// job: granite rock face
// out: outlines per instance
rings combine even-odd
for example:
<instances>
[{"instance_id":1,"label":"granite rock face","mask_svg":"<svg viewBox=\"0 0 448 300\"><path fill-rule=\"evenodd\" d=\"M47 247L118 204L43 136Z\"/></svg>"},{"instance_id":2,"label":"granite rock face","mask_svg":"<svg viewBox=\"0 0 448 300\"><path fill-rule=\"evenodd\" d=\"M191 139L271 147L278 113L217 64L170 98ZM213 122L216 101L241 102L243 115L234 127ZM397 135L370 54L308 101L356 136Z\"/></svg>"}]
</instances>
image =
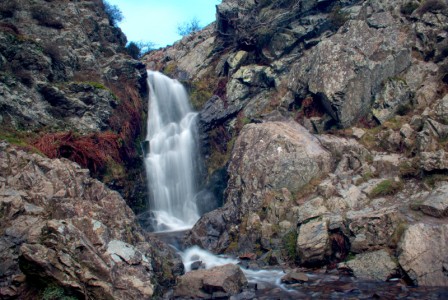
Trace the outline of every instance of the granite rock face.
<instances>
[{"instance_id":1,"label":"granite rock face","mask_svg":"<svg viewBox=\"0 0 448 300\"><path fill-rule=\"evenodd\" d=\"M448 278L447 274L448 266L448 256L446 251L448 236L448 225L434 226L422 223L418 223L409 227L406 231L399 246L399 262L402 267L414 282L416 284L426 286L448 286Z\"/></svg>"},{"instance_id":2,"label":"granite rock face","mask_svg":"<svg viewBox=\"0 0 448 300\"><path fill-rule=\"evenodd\" d=\"M179 257L167 246L146 235L136 223L135 216L118 193L110 190L103 184L89 176L89 171L81 168L76 164L64 159L51 160L36 154L30 154L1 142L0 147L0 217L2 225L0 240L2 266L0 276L1 281L0 296L5 300L25 293L30 289L36 288L43 290L53 284L64 290L67 295L100 299L150 299L154 294L158 284L168 285L184 270ZM36 278L40 278L44 283L40 286ZM18 284L17 278L22 278Z\"/></svg>"}]
</instances>

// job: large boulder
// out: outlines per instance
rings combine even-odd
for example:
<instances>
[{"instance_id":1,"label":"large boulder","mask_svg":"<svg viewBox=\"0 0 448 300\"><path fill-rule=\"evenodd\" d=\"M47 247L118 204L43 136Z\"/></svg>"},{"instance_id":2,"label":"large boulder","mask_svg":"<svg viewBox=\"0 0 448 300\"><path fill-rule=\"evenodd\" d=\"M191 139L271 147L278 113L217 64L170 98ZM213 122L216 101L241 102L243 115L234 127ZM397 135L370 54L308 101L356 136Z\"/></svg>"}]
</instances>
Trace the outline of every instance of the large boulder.
<instances>
[{"instance_id":1,"label":"large boulder","mask_svg":"<svg viewBox=\"0 0 448 300\"><path fill-rule=\"evenodd\" d=\"M250 211L257 211L261 206L261 194L267 190L279 190L285 188L292 192L298 191L312 180L328 173L331 167L331 158L329 153L320 145L319 141L304 128L295 122L268 122L259 124L250 124L244 127L233 148L231 159L228 169L230 176L227 192L227 204L238 208L239 216L243 216Z\"/></svg>"},{"instance_id":2,"label":"large boulder","mask_svg":"<svg viewBox=\"0 0 448 300\"><path fill-rule=\"evenodd\" d=\"M448 286L448 278L447 274L448 266L448 252L446 251L448 238L448 224L438 225L431 225L422 223L418 223L411 226L406 230L399 245L399 263L403 269L416 284L423 286Z\"/></svg>"},{"instance_id":3,"label":"large boulder","mask_svg":"<svg viewBox=\"0 0 448 300\"><path fill-rule=\"evenodd\" d=\"M257 214L263 206L267 211L267 218L282 221L288 218L292 220L292 215L278 212L277 210L285 211L291 211L292 202L287 195L291 192L298 191L312 180L323 176L329 172L332 166L330 155L320 144L318 140L304 128L295 122L268 122L257 124L249 124L244 127L234 146L228 170L230 177L226 194L226 198L224 207L206 214L196 223L187 238L188 244L197 244L205 248L219 252L223 251L231 244L232 234L234 239L238 239L240 233L237 226L244 220L249 224L248 216L252 213ZM249 239L250 247L254 247L253 242L262 236L254 236ZM269 218L271 207L275 212L278 218ZM261 231L250 230L249 235L262 235ZM273 201L283 201L283 205L271 205ZM279 215L285 216L283 220L278 220Z\"/></svg>"},{"instance_id":4,"label":"large boulder","mask_svg":"<svg viewBox=\"0 0 448 300\"><path fill-rule=\"evenodd\" d=\"M294 66L290 76L290 88L300 95L312 94L319 99L326 110L340 125L346 127L351 125L370 110L373 100L372 96L379 92L384 80L395 76L406 69L411 64L411 53L410 40L406 29L397 21L382 28L374 28L365 21L361 20L350 20L336 34L327 39L322 40L319 44L311 49Z\"/></svg>"},{"instance_id":5,"label":"large boulder","mask_svg":"<svg viewBox=\"0 0 448 300\"><path fill-rule=\"evenodd\" d=\"M214 296L218 295L226 297L237 294L247 285L247 280L243 272L238 266L231 264L227 264L222 266L218 266L207 270L199 270L191 271L180 277L178 283L175 288L174 293L174 297L201 299L209 299Z\"/></svg>"},{"instance_id":6,"label":"large boulder","mask_svg":"<svg viewBox=\"0 0 448 300\"><path fill-rule=\"evenodd\" d=\"M1 263L0 274L1 281L0 298L18 296L34 286L42 290L56 286L67 294L82 298L109 299L148 299L152 297L158 284L169 285L184 270L180 259L168 246L145 235L135 221L135 216L118 193L108 189L100 182L91 178L88 171L65 159L50 160L37 154L29 154L0 141L0 220L2 227L0 234Z\"/></svg>"},{"instance_id":7,"label":"large boulder","mask_svg":"<svg viewBox=\"0 0 448 300\"><path fill-rule=\"evenodd\" d=\"M364 279L380 281L385 281L395 274L397 268L397 264L386 250L379 250L377 251L364 253L357 255L354 259L349 261L346 263L349 268L351 268L355 276L361 279Z\"/></svg>"},{"instance_id":8,"label":"large boulder","mask_svg":"<svg viewBox=\"0 0 448 300\"><path fill-rule=\"evenodd\" d=\"M328 231L328 225L326 220L319 220L317 219L301 225L298 233L297 246L297 252L300 259L301 264L308 265L314 265L321 264L325 263L331 254L331 246L330 239Z\"/></svg>"}]
</instances>

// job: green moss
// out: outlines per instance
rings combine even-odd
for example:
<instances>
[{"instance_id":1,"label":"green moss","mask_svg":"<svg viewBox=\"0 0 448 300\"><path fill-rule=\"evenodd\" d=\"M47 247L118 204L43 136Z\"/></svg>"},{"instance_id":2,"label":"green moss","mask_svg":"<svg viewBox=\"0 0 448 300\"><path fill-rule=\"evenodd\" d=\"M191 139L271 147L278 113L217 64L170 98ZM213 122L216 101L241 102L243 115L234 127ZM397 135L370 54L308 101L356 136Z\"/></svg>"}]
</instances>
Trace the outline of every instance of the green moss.
<instances>
[{"instance_id":1,"label":"green moss","mask_svg":"<svg viewBox=\"0 0 448 300\"><path fill-rule=\"evenodd\" d=\"M75 300L79 299L73 296L67 295L63 287L55 285L56 284L49 284L44 290L41 297L42 300Z\"/></svg>"},{"instance_id":2,"label":"green moss","mask_svg":"<svg viewBox=\"0 0 448 300\"><path fill-rule=\"evenodd\" d=\"M285 249L287 257L292 261L296 260L297 252L296 247L298 234L296 230L291 230L283 236L282 240L284 249Z\"/></svg>"},{"instance_id":3,"label":"green moss","mask_svg":"<svg viewBox=\"0 0 448 300\"><path fill-rule=\"evenodd\" d=\"M91 82L84 82L87 84L97 89L102 89L107 90L107 89L103 84L98 82L94 82L90 81Z\"/></svg>"},{"instance_id":4,"label":"green moss","mask_svg":"<svg viewBox=\"0 0 448 300\"><path fill-rule=\"evenodd\" d=\"M395 194L403 188L403 184L400 180L399 182L387 179L382 181L370 192L369 196L370 198L374 198L393 195Z\"/></svg>"},{"instance_id":5,"label":"green moss","mask_svg":"<svg viewBox=\"0 0 448 300\"><path fill-rule=\"evenodd\" d=\"M448 174L442 174L437 173L433 174L427 175L423 178L425 185L426 183L429 187L434 188L437 182L446 181L448 181Z\"/></svg>"},{"instance_id":6,"label":"green moss","mask_svg":"<svg viewBox=\"0 0 448 300\"><path fill-rule=\"evenodd\" d=\"M229 160L234 144L236 140L236 137L234 137L228 141L226 147L226 151L224 152L219 151L218 149L214 149L211 154L207 161L207 165L209 174L212 174L214 171L219 169L225 166Z\"/></svg>"},{"instance_id":7,"label":"green moss","mask_svg":"<svg viewBox=\"0 0 448 300\"><path fill-rule=\"evenodd\" d=\"M390 239L390 241L389 243L391 247L396 247L401 239L408 226L409 225L405 222L400 222L396 227Z\"/></svg>"},{"instance_id":8,"label":"green moss","mask_svg":"<svg viewBox=\"0 0 448 300\"><path fill-rule=\"evenodd\" d=\"M417 176L420 171L420 169L416 160L408 160L400 163L399 168L399 170L401 177L405 178Z\"/></svg>"}]
</instances>

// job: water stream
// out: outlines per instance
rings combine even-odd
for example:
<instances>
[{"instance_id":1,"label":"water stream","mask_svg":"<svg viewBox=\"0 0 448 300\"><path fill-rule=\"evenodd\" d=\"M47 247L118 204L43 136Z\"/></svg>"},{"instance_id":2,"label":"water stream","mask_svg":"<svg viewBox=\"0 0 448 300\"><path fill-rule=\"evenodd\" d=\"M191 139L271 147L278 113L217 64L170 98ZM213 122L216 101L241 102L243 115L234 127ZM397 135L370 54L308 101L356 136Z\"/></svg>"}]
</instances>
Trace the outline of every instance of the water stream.
<instances>
[{"instance_id":1,"label":"water stream","mask_svg":"<svg viewBox=\"0 0 448 300\"><path fill-rule=\"evenodd\" d=\"M199 158L198 149L197 127L196 123L197 113L193 112L190 105L187 93L180 83L158 72L148 71L148 83L150 90L150 98L148 118L148 132L146 140L149 144L149 151L145 158L145 165L151 193L150 204L153 220L152 224L155 231L171 231L191 228L199 218L198 209L194 198L197 192L197 183L196 176Z\"/></svg>"}]
</instances>

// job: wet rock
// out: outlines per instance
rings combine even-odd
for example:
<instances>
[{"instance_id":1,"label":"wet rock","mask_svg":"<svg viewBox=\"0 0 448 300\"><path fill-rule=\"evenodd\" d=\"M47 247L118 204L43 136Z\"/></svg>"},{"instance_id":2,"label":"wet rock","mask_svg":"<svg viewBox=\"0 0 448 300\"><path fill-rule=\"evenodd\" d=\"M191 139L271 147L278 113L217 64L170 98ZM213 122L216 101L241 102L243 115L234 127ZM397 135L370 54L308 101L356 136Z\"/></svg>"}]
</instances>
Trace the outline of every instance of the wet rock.
<instances>
[{"instance_id":1,"label":"wet rock","mask_svg":"<svg viewBox=\"0 0 448 300\"><path fill-rule=\"evenodd\" d=\"M313 220L309 222L301 225L299 229L297 243L297 252L299 257L302 264L306 265L310 265L323 264L328 258L331 253L331 246L329 237L328 230L327 222L320 220Z\"/></svg>"},{"instance_id":2,"label":"wet rock","mask_svg":"<svg viewBox=\"0 0 448 300\"><path fill-rule=\"evenodd\" d=\"M347 266L352 269L354 275L359 278L371 280L382 281L386 281L389 277L395 273L397 265L386 250L378 250L378 251L363 253L358 255L353 259L346 263Z\"/></svg>"},{"instance_id":3,"label":"wet rock","mask_svg":"<svg viewBox=\"0 0 448 300\"><path fill-rule=\"evenodd\" d=\"M203 266L202 261L196 261L192 263L191 262L190 269L193 270L197 270L201 268Z\"/></svg>"},{"instance_id":4,"label":"wet rock","mask_svg":"<svg viewBox=\"0 0 448 300\"><path fill-rule=\"evenodd\" d=\"M434 190L429 194L421 205L419 205L420 210L421 210L426 214L434 217L441 218L448 216L448 184L444 184Z\"/></svg>"},{"instance_id":5,"label":"wet rock","mask_svg":"<svg viewBox=\"0 0 448 300\"><path fill-rule=\"evenodd\" d=\"M291 271L281 278L281 281L284 283L291 284L295 283L308 282L309 280L309 278L306 273L295 271Z\"/></svg>"},{"instance_id":6,"label":"wet rock","mask_svg":"<svg viewBox=\"0 0 448 300\"><path fill-rule=\"evenodd\" d=\"M247 284L247 280L239 267L228 263L227 265L215 267L208 270L198 270L189 272L179 278L179 281L175 288L174 293L174 297L208 299L215 293L225 293L228 295L237 295Z\"/></svg>"},{"instance_id":7,"label":"wet rock","mask_svg":"<svg viewBox=\"0 0 448 300\"><path fill-rule=\"evenodd\" d=\"M405 232L399 245L399 263L403 269L416 284L423 286L448 286L448 278L447 274L448 266L447 244L448 238L448 224L438 225L432 225L421 223L417 223L409 227Z\"/></svg>"}]
</instances>

